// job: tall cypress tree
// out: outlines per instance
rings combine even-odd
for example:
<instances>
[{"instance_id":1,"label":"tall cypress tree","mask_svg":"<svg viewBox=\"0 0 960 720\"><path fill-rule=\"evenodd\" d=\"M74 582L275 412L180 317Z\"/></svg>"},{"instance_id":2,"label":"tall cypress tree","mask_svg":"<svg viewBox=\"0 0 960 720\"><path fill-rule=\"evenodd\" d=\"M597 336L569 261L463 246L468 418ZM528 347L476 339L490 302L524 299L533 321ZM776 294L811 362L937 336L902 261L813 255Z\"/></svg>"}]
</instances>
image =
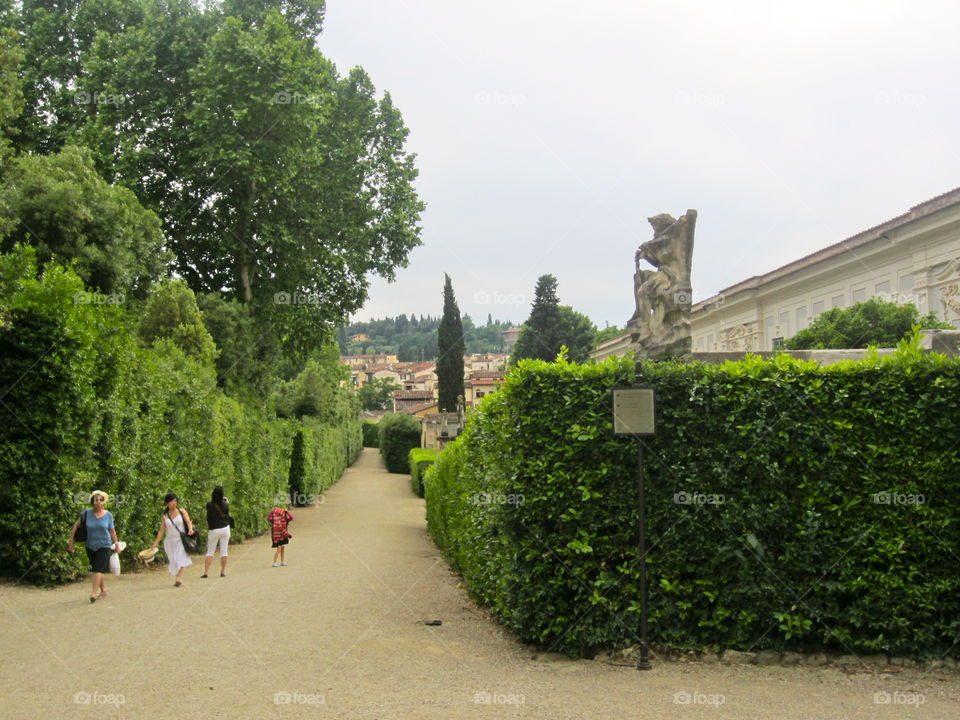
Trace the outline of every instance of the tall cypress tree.
<instances>
[{"instance_id":1,"label":"tall cypress tree","mask_svg":"<svg viewBox=\"0 0 960 720\"><path fill-rule=\"evenodd\" d=\"M524 324L513 350L510 360L510 364L516 364L519 360L531 358L544 360L550 362L555 360L562 344L561 321L557 291L557 280L551 273L539 277L535 290L535 297L530 316Z\"/></svg>"},{"instance_id":2,"label":"tall cypress tree","mask_svg":"<svg viewBox=\"0 0 960 720\"><path fill-rule=\"evenodd\" d=\"M463 359L465 352L464 336L461 317L455 298L450 277L445 274L443 315L438 330L438 357L436 367L438 379L438 403L440 412L452 412L456 410L458 397L464 394L464 368Z\"/></svg>"}]
</instances>

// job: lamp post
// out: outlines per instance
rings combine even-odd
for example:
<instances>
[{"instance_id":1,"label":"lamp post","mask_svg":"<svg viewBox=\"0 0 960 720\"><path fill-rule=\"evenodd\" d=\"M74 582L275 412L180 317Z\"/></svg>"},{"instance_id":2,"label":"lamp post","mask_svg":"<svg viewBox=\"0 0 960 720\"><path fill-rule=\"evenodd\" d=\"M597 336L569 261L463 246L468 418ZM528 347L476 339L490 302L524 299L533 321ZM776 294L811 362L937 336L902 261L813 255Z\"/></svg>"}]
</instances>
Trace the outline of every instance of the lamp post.
<instances>
[{"instance_id":1,"label":"lamp post","mask_svg":"<svg viewBox=\"0 0 960 720\"><path fill-rule=\"evenodd\" d=\"M652 437L655 433L655 388L635 385L631 387L615 388L613 392L613 417L615 434L631 435L637 438L638 448L637 480L639 521L638 526L639 575L641 602L641 642L640 655L637 665L637 670L650 670L651 666L649 661L648 630L648 605L646 575L646 534L645 501L643 469L643 437Z\"/></svg>"}]
</instances>

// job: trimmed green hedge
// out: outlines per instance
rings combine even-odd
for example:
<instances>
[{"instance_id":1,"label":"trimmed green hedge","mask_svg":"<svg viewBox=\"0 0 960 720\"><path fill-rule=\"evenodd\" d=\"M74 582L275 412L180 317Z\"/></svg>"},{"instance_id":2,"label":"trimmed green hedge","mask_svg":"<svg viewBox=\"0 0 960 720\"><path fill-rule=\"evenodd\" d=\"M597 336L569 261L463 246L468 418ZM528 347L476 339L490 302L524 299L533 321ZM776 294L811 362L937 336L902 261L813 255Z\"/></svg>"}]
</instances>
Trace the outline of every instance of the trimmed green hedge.
<instances>
[{"instance_id":1,"label":"trimmed green hedge","mask_svg":"<svg viewBox=\"0 0 960 720\"><path fill-rule=\"evenodd\" d=\"M825 367L779 355L773 362L753 358L720 366L663 362L645 364L642 382L657 390L657 436L644 440L652 642L688 649L828 649L844 652L960 657L960 524L960 458L955 447L960 434L960 362L919 353L914 342L893 356ZM636 644L639 624L636 469L637 440L612 435L612 388L633 382L633 364L617 359L590 366L523 361L500 389L473 411L465 433L440 455L426 486L428 524L434 539L478 599L525 640L572 653Z\"/></svg>"},{"instance_id":2,"label":"trimmed green hedge","mask_svg":"<svg viewBox=\"0 0 960 720\"><path fill-rule=\"evenodd\" d=\"M368 448L378 448L380 444L380 430L379 423L373 422L362 422L363 443L363 447Z\"/></svg>"},{"instance_id":3,"label":"trimmed green hedge","mask_svg":"<svg viewBox=\"0 0 960 720\"><path fill-rule=\"evenodd\" d=\"M409 463L411 479L411 488L414 493L420 497L424 497L424 475L427 470L435 461L439 453L438 450L431 448L414 448L409 451L408 463Z\"/></svg>"},{"instance_id":4,"label":"trimmed green hedge","mask_svg":"<svg viewBox=\"0 0 960 720\"><path fill-rule=\"evenodd\" d=\"M133 551L122 554L123 563L132 562L135 550L148 546L157 532L164 494L173 490L201 528L205 528L205 505L215 484L223 486L237 524L237 540L266 531L265 516L279 495L287 492L293 434L303 426L306 472L303 491L316 494L328 487L359 454L361 446L360 422L344 420L335 427L272 419L262 409L238 403L218 390L213 368L201 366L170 341L161 341L151 349L142 348L125 324L130 320L121 307L93 302L76 275L49 262L38 281L31 250L20 250L0 257L0 384L4 389L0 412L0 574L42 583L65 581L84 573L88 563L81 547L72 557L66 550L68 532L94 487L109 493L119 535Z\"/></svg>"},{"instance_id":5,"label":"trimmed green hedge","mask_svg":"<svg viewBox=\"0 0 960 720\"><path fill-rule=\"evenodd\" d=\"M385 414L379 423L380 429L380 453L389 472L406 474L410 472L408 455L411 449L420 447L421 429L420 421L409 415L397 414Z\"/></svg>"}]
</instances>

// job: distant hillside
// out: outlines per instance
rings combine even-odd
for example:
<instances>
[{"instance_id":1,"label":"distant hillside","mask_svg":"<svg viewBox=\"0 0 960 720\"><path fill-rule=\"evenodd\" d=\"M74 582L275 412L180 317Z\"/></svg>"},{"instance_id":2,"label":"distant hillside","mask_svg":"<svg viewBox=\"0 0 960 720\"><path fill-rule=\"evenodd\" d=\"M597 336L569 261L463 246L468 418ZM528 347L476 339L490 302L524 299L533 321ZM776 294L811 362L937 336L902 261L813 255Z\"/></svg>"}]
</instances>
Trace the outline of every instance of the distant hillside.
<instances>
[{"instance_id":1,"label":"distant hillside","mask_svg":"<svg viewBox=\"0 0 960 720\"><path fill-rule=\"evenodd\" d=\"M348 355L380 353L396 354L399 361L436 360L440 317L407 315L402 314L397 317L350 324L338 332L341 354ZM469 314L462 317L467 354L479 353L504 352L503 331L515 326L509 322L494 321L488 314L487 324L477 327ZM349 338L363 334L367 335L369 339L354 341Z\"/></svg>"}]
</instances>

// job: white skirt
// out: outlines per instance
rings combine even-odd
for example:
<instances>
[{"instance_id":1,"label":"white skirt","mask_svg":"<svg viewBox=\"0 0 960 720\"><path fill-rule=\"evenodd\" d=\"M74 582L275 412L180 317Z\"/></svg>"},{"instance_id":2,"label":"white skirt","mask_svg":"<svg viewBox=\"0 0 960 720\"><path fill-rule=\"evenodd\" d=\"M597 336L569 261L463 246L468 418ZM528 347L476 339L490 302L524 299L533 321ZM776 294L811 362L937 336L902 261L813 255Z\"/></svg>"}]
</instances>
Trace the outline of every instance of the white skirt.
<instances>
[{"instance_id":1,"label":"white skirt","mask_svg":"<svg viewBox=\"0 0 960 720\"><path fill-rule=\"evenodd\" d=\"M182 568L192 565L192 561L185 550L179 533L184 530L182 518L178 515L175 521L171 521L169 517L164 516L164 521L166 530L164 542L164 551L168 558L168 572L175 577Z\"/></svg>"}]
</instances>

